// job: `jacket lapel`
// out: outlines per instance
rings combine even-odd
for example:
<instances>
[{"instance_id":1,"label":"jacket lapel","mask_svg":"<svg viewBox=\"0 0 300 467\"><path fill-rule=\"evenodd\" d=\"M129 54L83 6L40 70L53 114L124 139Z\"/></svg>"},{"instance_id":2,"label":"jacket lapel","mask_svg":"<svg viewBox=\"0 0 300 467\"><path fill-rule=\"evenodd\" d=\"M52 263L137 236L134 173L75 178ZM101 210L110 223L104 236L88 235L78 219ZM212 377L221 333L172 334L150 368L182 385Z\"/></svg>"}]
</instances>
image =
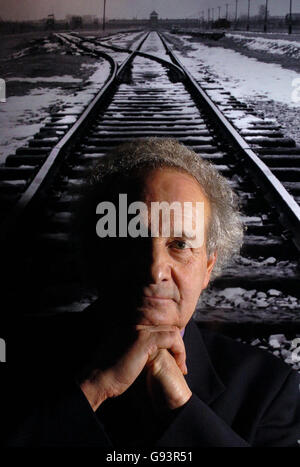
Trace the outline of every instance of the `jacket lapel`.
<instances>
[{"instance_id":1,"label":"jacket lapel","mask_svg":"<svg viewBox=\"0 0 300 467\"><path fill-rule=\"evenodd\" d=\"M215 370L211 361L206 347L203 340L201 332L198 326L192 318L186 326L183 340L185 344L186 352L186 362L188 370L188 373L185 377L188 384L192 392L198 395L201 400L207 404L211 404L219 395L225 391L225 387Z\"/></svg>"}]
</instances>

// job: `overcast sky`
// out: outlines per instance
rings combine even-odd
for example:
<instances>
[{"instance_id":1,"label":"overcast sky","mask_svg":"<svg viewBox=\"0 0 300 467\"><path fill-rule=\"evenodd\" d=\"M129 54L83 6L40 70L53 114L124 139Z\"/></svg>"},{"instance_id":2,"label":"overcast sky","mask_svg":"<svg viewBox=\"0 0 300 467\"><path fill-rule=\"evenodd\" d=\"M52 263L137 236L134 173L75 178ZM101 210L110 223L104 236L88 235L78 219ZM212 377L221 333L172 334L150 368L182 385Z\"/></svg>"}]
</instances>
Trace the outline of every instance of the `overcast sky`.
<instances>
[{"instance_id":1,"label":"overcast sky","mask_svg":"<svg viewBox=\"0 0 300 467\"><path fill-rule=\"evenodd\" d=\"M214 17L218 18L218 6L222 7L221 11L225 16L225 4L229 3L229 11L233 16L235 12L235 0L107 0L107 18L131 18L135 17L142 18L148 17L152 10L155 9L161 18L187 18L200 16L204 10L206 17L208 8L214 8ZM103 0L0 0L0 17L3 19L20 20L37 19L43 18L52 13L59 19L63 18L68 14L76 14L80 15L89 14L101 16L103 7ZM269 0L269 8L270 14L274 15L287 14L289 9L289 0ZM265 4L265 0L250 0L253 14L257 13L259 5ZM238 0L239 9L239 13L246 13L247 10L248 0ZM293 0L293 7L295 12L300 12L300 0Z\"/></svg>"}]
</instances>

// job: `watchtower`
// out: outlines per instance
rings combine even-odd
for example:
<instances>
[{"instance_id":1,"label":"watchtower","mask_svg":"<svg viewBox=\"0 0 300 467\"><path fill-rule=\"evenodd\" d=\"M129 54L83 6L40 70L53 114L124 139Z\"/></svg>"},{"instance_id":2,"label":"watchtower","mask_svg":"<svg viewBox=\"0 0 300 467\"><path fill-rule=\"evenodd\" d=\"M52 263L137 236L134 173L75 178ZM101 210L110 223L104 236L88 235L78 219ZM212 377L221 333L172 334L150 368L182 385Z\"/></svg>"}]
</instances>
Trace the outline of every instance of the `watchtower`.
<instances>
[{"instance_id":1,"label":"watchtower","mask_svg":"<svg viewBox=\"0 0 300 467\"><path fill-rule=\"evenodd\" d=\"M156 11L152 11L152 13L150 15L150 27L153 28L157 28L158 22L158 13Z\"/></svg>"}]
</instances>

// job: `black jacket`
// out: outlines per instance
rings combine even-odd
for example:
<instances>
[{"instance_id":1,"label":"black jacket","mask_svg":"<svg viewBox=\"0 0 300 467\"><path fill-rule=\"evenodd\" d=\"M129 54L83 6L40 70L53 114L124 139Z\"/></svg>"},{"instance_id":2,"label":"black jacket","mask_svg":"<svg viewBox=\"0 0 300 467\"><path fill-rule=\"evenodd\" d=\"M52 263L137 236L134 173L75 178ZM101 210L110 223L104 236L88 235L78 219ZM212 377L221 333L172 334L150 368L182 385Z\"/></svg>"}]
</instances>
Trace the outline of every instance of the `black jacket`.
<instances>
[{"instance_id":1,"label":"black jacket","mask_svg":"<svg viewBox=\"0 0 300 467\"><path fill-rule=\"evenodd\" d=\"M11 361L7 358L8 369L3 375L2 388L7 389L3 399L2 415L6 411L5 425L8 446L101 446L105 447L136 446L160 447L227 446L243 447L252 446L297 446L300 439L300 406L299 387L300 379L298 373L269 353L235 341L220 334L202 329L192 320L187 325L184 336L187 358L188 373L185 377L193 395L183 407L157 416L153 414L141 377L121 396L104 402L95 414L74 378L73 360L82 360L81 351L89 347L90 343L96 335L95 326L91 326L89 313L85 313L52 320L34 329L35 343L23 347L24 355L21 361L11 353ZM50 356L43 356L45 347L50 350ZM15 343L20 345L20 332ZM63 337L63 350L58 334Z\"/></svg>"}]
</instances>

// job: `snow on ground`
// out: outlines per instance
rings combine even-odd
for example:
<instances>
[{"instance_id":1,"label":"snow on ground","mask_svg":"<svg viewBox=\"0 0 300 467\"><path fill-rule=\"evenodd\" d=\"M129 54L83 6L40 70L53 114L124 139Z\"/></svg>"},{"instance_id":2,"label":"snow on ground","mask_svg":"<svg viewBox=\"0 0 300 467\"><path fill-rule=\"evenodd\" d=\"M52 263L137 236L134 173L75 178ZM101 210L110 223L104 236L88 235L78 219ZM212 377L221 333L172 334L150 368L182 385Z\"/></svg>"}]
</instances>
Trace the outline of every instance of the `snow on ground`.
<instances>
[{"instance_id":1,"label":"snow on ground","mask_svg":"<svg viewBox=\"0 0 300 467\"><path fill-rule=\"evenodd\" d=\"M170 59L162 42L159 37L157 33L153 31L154 32L150 32L150 34L147 40L143 45L141 49L141 51L147 53L155 55L165 60L170 61Z\"/></svg>"},{"instance_id":2,"label":"snow on ground","mask_svg":"<svg viewBox=\"0 0 300 467\"><path fill-rule=\"evenodd\" d=\"M251 311L252 320L257 315L258 320L264 317L271 318L272 311L277 311L276 315L278 316L278 310L283 308L287 310L295 310L300 308L300 300L291 295L284 295L280 290L274 289L270 289L266 291L260 291L255 289L249 290L239 287L231 287L233 288L217 289L213 289L209 290L201 296L199 307L211 308L211 314L215 316L214 311L218 306L221 306L222 310L230 309L230 320L235 309L242 309L244 313L246 310ZM226 319L226 315L222 317ZM210 314L210 320L212 317Z\"/></svg>"},{"instance_id":3,"label":"snow on ground","mask_svg":"<svg viewBox=\"0 0 300 467\"><path fill-rule=\"evenodd\" d=\"M43 77L16 77L8 78L7 77L6 82L16 81L30 83L50 82L51 83L81 83L82 81L81 79L72 77L73 76L66 75L64 76Z\"/></svg>"},{"instance_id":4,"label":"snow on ground","mask_svg":"<svg viewBox=\"0 0 300 467\"><path fill-rule=\"evenodd\" d=\"M141 31L138 32L128 33L119 34L118 36L111 36L104 42L108 45L112 45L125 48L129 47L133 42L137 40L137 39L141 33ZM103 39L100 40L103 41Z\"/></svg>"},{"instance_id":5,"label":"snow on ground","mask_svg":"<svg viewBox=\"0 0 300 467\"><path fill-rule=\"evenodd\" d=\"M90 36L86 37L87 41L82 43L83 46L86 47L93 52L102 52L108 54L120 65L123 63L128 56L128 52L117 51L109 48L105 47L105 45L118 47L125 50L130 48L135 41L139 38L141 32L137 32L133 33L124 33L110 37L106 38L100 38L97 43L89 42L98 38L95 36ZM68 44L70 39L74 42L81 43L81 37L77 37L73 34L64 33L59 35L67 44L73 51L75 55L80 52L76 44Z\"/></svg>"},{"instance_id":6,"label":"snow on ground","mask_svg":"<svg viewBox=\"0 0 300 467\"><path fill-rule=\"evenodd\" d=\"M8 97L5 104L0 104L0 125L1 129L0 150L0 165L4 164L7 156L14 153L18 147L25 144L28 139L38 132L41 127L45 124L46 119L49 115L49 107L60 108L67 106L66 112L71 114L75 112L81 111L85 108L107 80L110 70L110 66L108 62L100 59L98 65L87 64L83 64L82 68L90 67L96 69L85 83L72 77L69 77L71 83L78 82L82 83L81 89L75 92L61 87L49 88L40 86L23 96L14 96ZM31 78L30 82L60 82L67 83L66 77L54 77L48 78ZM30 80L27 78L21 79L25 82Z\"/></svg>"},{"instance_id":7,"label":"snow on ground","mask_svg":"<svg viewBox=\"0 0 300 467\"><path fill-rule=\"evenodd\" d=\"M256 123L260 122L261 119L253 115L240 115L237 119L236 116L236 112L234 112L235 122L236 126L241 130L249 128L250 125ZM268 119L268 122L274 124L276 124L276 119ZM227 112L227 116L231 117L230 116L230 112Z\"/></svg>"},{"instance_id":8,"label":"snow on ground","mask_svg":"<svg viewBox=\"0 0 300 467\"><path fill-rule=\"evenodd\" d=\"M50 106L59 105L60 103L59 95L51 89L45 88L37 88L26 95L21 97L17 96L8 97L5 105L0 105L0 125L1 129L0 152L0 165L4 164L7 156L14 153L16 149L26 142L29 138L38 132L48 114L47 110Z\"/></svg>"},{"instance_id":9,"label":"snow on ground","mask_svg":"<svg viewBox=\"0 0 300 467\"><path fill-rule=\"evenodd\" d=\"M96 50L105 52L112 56L113 60L114 59L120 66L124 60L128 57L127 53L119 51L114 51L103 46L102 48L101 44L103 43L103 45L112 46L118 47L122 49L131 49L134 43L134 42L138 40L140 35L141 35L141 31L137 32L131 33L124 33L106 38L100 38L99 44L96 48Z\"/></svg>"},{"instance_id":10,"label":"snow on ground","mask_svg":"<svg viewBox=\"0 0 300 467\"><path fill-rule=\"evenodd\" d=\"M83 42L83 45L90 49L92 51L99 52L103 52L110 55L120 66L125 60L128 57L129 53L125 51L124 52L111 49L104 46L112 46L120 48L120 49L129 50L131 49L133 43L138 39L141 34L141 31L133 33L120 33L120 34L105 38L101 38L97 42L97 44L90 42ZM87 39L95 39L95 35L94 37L87 37ZM74 35L71 36L74 38Z\"/></svg>"},{"instance_id":11,"label":"snow on ground","mask_svg":"<svg viewBox=\"0 0 300 467\"><path fill-rule=\"evenodd\" d=\"M12 54L10 58L14 60L17 60L32 54L33 53L47 53L51 54L52 53L66 55L66 50L63 45L52 39L46 38L44 39L40 39L36 41L31 41L33 42L30 46L20 50Z\"/></svg>"},{"instance_id":12,"label":"snow on ground","mask_svg":"<svg viewBox=\"0 0 300 467\"><path fill-rule=\"evenodd\" d=\"M66 55L67 53L78 56L82 55L81 50L77 48L76 42L80 43L82 39L74 34L66 33L60 33L50 38L42 39L32 43L29 47L22 49L17 52L12 54L10 58L15 60L24 57L29 56L33 53L54 53L62 55ZM138 38L141 32L137 32L133 33L124 33L105 38L100 39L102 42L108 45L114 45L126 49ZM91 51L99 49L97 50L110 54L119 64L123 62L128 55L129 54L111 51L103 47L94 45L89 42L83 44L90 48ZM97 36L86 36L86 39L95 39ZM59 42L57 37L59 37L63 44ZM74 43L69 43L70 38Z\"/></svg>"},{"instance_id":13,"label":"snow on ground","mask_svg":"<svg viewBox=\"0 0 300 467\"><path fill-rule=\"evenodd\" d=\"M285 334L275 334L269 336L246 340L242 339L236 339L242 342L269 352L278 358L280 358L286 363L290 365L296 371L300 372L300 360L299 351L300 335L296 335L293 339L288 339Z\"/></svg>"},{"instance_id":14,"label":"snow on ground","mask_svg":"<svg viewBox=\"0 0 300 467\"><path fill-rule=\"evenodd\" d=\"M92 51L98 52L102 52L109 55L120 65L125 61L129 54L127 52L115 51L101 46L101 44L99 45L94 44L90 42L83 42L83 45L88 48Z\"/></svg>"},{"instance_id":15,"label":"snow on ground","mask_svg":"<svg viewBox=\"0 0 300 467\"><path fill-rule=\"evenodd\" d=\"M290 56L294 58L300 58L300 42L282 39L276 39L261 37L251 37L239 34L234 34L226 33L226 37L230 38L251 50L256 50L265 51L272 54L286 55Z\"/></svg>"},{"instance_id":16,"label":"snow on ground","mask_svg":"<svg viewBox=\"0 0 300 467\"><path fill-rule=\"evenodd\" d=\"M276 119L277 123L281 125L285 134L300 144L300 135L299 131L300 123L300 75L294 71L274 63L266 63L255 58L248 57L236 51L227 48L211 46L193 42L190 35L180 36L180 40L174 41L173 36L169 35L171 46L175 43L176 48L175 52L180 59L189 69L195 78L200 81L210 78L213 82L205 86L212 88L220 87L229 92L236 98L252 107L260 117L264 117L268 119ZM220 91L207 89L206 91L215 103L220 105L227 98ZM234 119L236 124L246 113L234 111L232 115L226 114L228 118Z\"/></svg>"},{"instance_id":17,"label":"snow on ground","mask_svg":"<svg viewBox=\"0 0 300 467\"><path fill-rule=\"evenodd\" d=\"M299 107L300 102L294 102L292 98L294 89L293 83L299 76L296 72L282 68L280 65L260 62L253 58L247 57L235 51L218 47L211 47L201 44L189 43L189 36L183 36L182 39L186 45L192 46L193 50L185 52L185 56L181 55L180 59L188 68L197 80L203 80L206 76L208 72L221 82L226 90L238 99L256 98L260 100L273 100L294 107Z\"/></svg>"}]
</instances>

